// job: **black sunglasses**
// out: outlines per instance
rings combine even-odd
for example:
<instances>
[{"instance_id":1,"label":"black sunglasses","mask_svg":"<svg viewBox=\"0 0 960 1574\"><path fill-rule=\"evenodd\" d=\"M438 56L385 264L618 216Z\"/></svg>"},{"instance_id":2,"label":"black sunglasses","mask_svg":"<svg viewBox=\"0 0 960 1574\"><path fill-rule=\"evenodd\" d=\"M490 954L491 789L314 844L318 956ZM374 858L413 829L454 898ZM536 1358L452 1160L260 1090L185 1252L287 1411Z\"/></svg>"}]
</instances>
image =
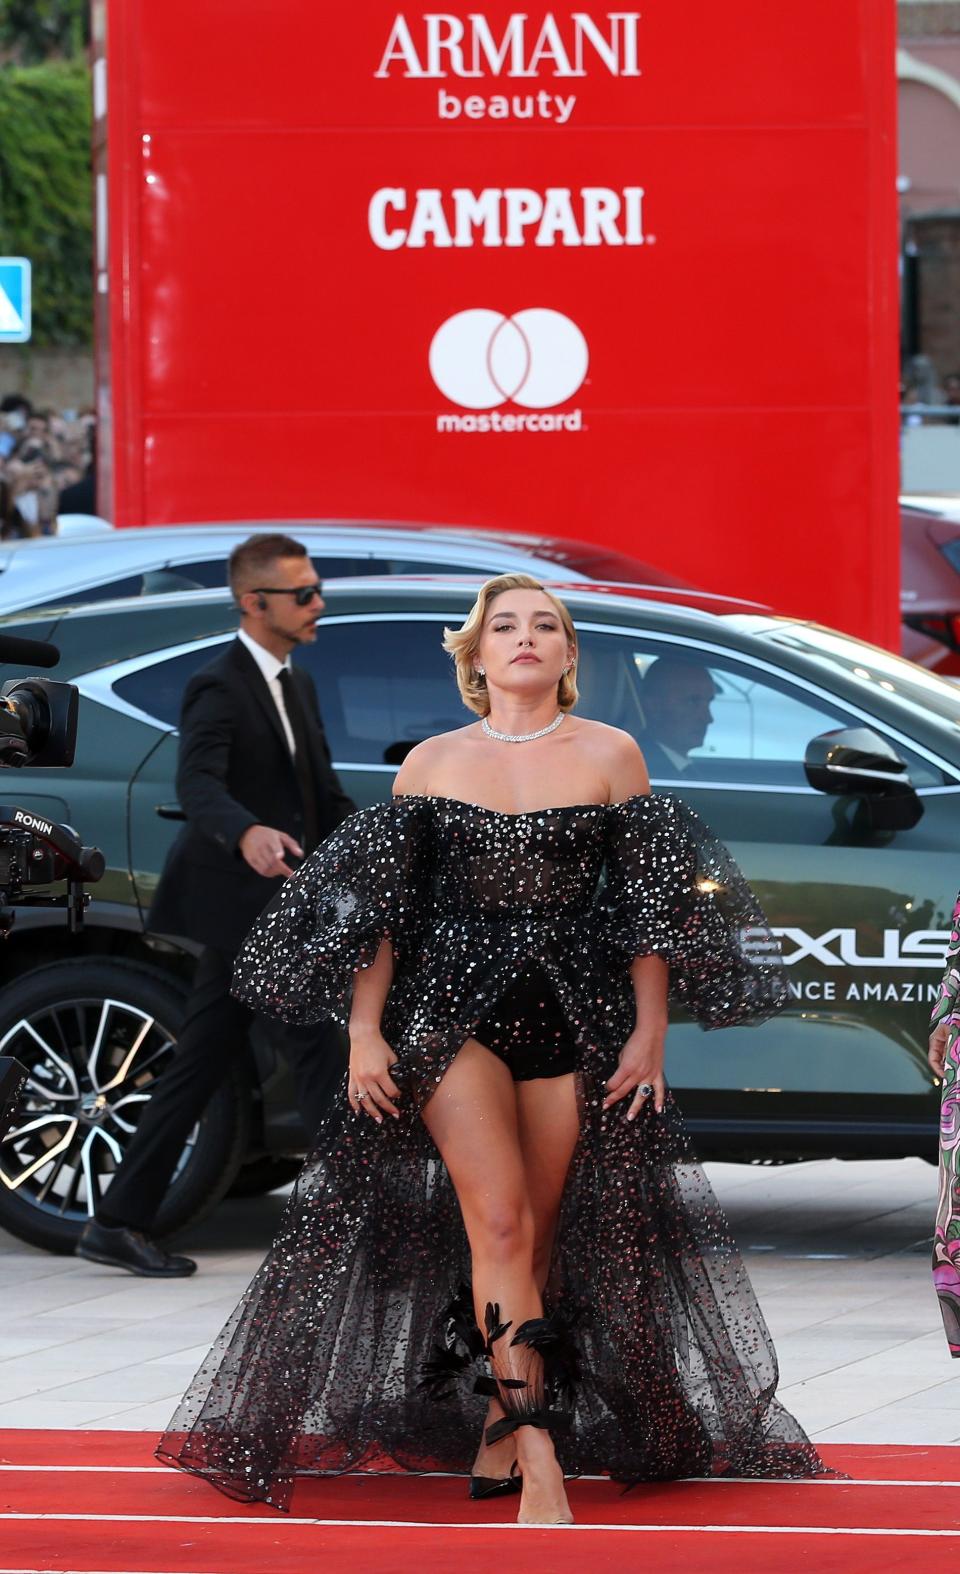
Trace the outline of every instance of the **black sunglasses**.
<instances>
[{"instance_id":1,"label":"black sunglasses","mask_svg":"<svg viewBox=\"0 0 960 1574\"><path fill-rule=\"evenodd\" d=\"M315 598L322 599L323 582L317 581L316 583L292 588L280 588L256 587L254 593L261 595L288 595L293 597L297 606L305 607Z\"/></svg>"}]
</instances>

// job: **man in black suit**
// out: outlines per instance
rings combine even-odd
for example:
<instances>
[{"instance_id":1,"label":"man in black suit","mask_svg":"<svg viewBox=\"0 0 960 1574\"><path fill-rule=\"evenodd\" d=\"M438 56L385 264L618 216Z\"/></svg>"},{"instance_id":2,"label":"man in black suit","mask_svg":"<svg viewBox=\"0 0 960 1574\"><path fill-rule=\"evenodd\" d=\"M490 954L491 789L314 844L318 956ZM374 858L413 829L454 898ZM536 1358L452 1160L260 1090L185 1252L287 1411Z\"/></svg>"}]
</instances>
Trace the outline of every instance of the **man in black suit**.
<instances>
[{"instance_id":1,"label":"man in black suit","mask_svg":"<svg viewBox=\"0 0 960 1574\"><path fill-rule=\"evenodd\" d=\"M641 687L641 700L645 726L638 738L651 780L681 780L692 764L690 752L703 744L713 718L712 703L718 691L710 672L701 664L678 657L665 656L655 659L646 671Z\"/></svg>"},{"instance_id":2,"label":"man in black suit","mask_svg":"<svg viewBox=\"0 0 960 1574\"><path fill-rule=\"evenodd\" d=\"M76 1250L79 1256L148 1276L171 1277L193 1273L197 1265L188 1258L170 1256L151 1236L152 1225L189 1133L242 1046L253 1014L229 994L234 961L247 932L303 854L310 851L355 808L334 773L311 678L290 664L291 651L316 637L315 625L324 609L320 584L305 548L286 535L253 535L231 553L228 578L242 615L237 640L189 681L182 703L177 789L187 822L170 851L147 921L150 932L187 938L203 946L174 1060L159 1081L100 1209L84 1230ZM342 1036L331 1025L297 1029L263 1018L264 1028L293 1069L305 1126L314 1133L346 1065Z\"/></svg>"}]
</instances>

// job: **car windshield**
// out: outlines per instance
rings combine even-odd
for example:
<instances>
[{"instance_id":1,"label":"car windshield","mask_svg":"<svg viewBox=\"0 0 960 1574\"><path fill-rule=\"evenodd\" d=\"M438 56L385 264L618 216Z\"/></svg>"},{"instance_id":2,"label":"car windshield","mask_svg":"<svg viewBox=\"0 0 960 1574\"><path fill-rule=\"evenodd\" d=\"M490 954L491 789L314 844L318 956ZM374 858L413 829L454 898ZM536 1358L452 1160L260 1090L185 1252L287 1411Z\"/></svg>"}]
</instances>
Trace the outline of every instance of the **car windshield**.
<instances>
[{"instance_id":1,"label":"car windshield","mask_svg":"<svg viewBox=\"0 0 960 1574\"><path fill-rule=\"evenodd\" d=\"M866 690L879 689L887 696L937 716L960 729L960 686L929 672L917 665L881 648L815 625L805 624L777 625L764 631L768 641L818 657L822 661L861 682Z\"/></svg>"}]
</instances>

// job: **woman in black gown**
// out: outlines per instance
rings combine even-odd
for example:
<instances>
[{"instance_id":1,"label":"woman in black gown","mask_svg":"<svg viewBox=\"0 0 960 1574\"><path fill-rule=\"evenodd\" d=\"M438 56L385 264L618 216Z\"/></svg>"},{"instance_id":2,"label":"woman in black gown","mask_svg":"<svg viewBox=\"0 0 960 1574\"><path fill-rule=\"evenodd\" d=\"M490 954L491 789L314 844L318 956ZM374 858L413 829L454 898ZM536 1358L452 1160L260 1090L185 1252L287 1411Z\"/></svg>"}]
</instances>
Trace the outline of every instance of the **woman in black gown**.
<instances>
[{"instance_id":1,"label":"woman in black gown","mask_svg":"<svg viewBox=\"0 0 960 1574\"><path fill-rule=\"evenodd\" d=\"M351 1057L343 1107L331 1114L298 1181L271 1251L180 1406L158 1456L203 1476L231 1495L287 1507L295 1474L350 1469L471 1470L473 1496L521 1489L520 1522L568 1522L563 1474L605 1472L625 1482L694 1475L811 1476L824 1468L799 1426L775 1399L777 1358L719 1205L692 1154L662 1071L668 992L707 1028L764 1018L782 1006L786 992L778 967L747 955L745 933L762 941L766 922L729 856L679 799L651 795L641 754L627 734L574 716L577 640L566 608L527 576L505 575L486 584L462 629L447 636L462 696L481 722L417 746L398 774L393 801L353 815L309 859L263 916L238 960L236 990L251 1006L300 1022L331 1014L350 1025Z\"/></svg>"}]
</instances>

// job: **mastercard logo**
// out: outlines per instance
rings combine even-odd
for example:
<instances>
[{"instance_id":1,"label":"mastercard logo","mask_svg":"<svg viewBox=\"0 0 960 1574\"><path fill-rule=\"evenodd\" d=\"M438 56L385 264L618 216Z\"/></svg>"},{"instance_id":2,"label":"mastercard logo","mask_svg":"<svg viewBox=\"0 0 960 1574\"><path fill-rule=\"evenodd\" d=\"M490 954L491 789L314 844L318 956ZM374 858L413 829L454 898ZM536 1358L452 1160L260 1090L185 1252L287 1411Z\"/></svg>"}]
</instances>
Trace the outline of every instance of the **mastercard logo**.
<instances>
[{"instance_id":1,"label":"mastercard logo","mask_svg":"<svg viewBox=\"0 0 960 1574\"><path fill-rule=\"evenodd\" d=\"M447 319L434 334L429 351L429 370L438 389L453 403L470 410L486 410L508 402L530 409L549 409L573 397L585 379L589 365L589 349L581 329L568 317L550 308L528 308L509 315L485 307L463 310Z\"/></svg>"}]
</instances>

